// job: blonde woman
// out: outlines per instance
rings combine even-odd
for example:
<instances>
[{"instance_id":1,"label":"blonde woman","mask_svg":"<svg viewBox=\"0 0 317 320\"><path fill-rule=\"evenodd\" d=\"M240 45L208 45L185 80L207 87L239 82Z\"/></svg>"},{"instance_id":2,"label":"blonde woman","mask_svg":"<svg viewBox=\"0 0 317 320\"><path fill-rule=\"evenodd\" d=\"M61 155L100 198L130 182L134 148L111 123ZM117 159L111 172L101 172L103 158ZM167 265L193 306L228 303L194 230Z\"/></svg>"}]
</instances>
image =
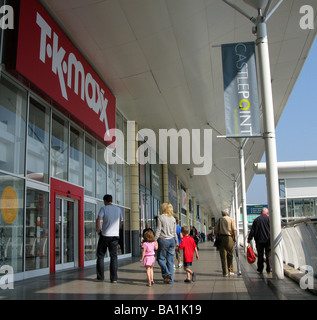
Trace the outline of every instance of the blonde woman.
<instances>
[{"instance_id":1,"label":"blonde woman","mask_svg":"<svg viewBox=\"0 0 317 320\"><path fill-rule=\"evenodd\" d=\"M158 216L157 227L155 235L155 239L158 243L157 260L161 268L161 273L165 283L173 283L174 279L174 263L175 247L178 246L178 240L176 230L176 221L173 215L173 207L171 203L167 202L162 204L161 209L162 215Z\"/></svg>"}]
</instances>

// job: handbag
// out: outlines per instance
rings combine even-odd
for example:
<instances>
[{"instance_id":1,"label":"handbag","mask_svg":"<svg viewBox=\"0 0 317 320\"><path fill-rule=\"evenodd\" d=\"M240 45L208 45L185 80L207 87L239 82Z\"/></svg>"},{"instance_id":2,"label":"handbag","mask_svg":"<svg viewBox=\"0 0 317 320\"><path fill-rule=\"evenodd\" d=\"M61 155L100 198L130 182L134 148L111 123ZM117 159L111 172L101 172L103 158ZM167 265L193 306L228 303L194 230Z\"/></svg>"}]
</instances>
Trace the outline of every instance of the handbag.
<instances>
[{"instance_id":1,"label":"handbag","mask_svg":"<svg viewBox=\"0 0 317 320\"><path fill-rule=\"evenodd\" d=\"M249 264L253 264L256 260L256 257L253 250L251 246L249 245L247 248L247 260Z\"/></svg>"}]
</instances>

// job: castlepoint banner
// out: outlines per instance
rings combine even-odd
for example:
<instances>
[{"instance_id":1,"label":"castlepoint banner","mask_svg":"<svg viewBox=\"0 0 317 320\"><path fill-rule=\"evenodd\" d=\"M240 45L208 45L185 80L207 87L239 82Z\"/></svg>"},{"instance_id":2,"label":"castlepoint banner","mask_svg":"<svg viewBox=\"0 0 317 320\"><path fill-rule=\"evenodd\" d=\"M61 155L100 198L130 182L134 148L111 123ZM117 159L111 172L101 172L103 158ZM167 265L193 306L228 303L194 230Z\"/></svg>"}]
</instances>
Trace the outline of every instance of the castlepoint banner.
<instances>
[{"instance_id":1,"label":"castlepoint banner","mask_svg":"<svg viewBox=\"0 0 317 320\"><path fill-rule=\"evenodd\" d=\"M254 42L241 43L227 44L222 45L222 57L223 69L224 91L225 112L226 124L226 136L238 138L247 137L257 137L261 136L261 126L258 92L255 53L255 46Z\"/></svg>"}]
</instances>

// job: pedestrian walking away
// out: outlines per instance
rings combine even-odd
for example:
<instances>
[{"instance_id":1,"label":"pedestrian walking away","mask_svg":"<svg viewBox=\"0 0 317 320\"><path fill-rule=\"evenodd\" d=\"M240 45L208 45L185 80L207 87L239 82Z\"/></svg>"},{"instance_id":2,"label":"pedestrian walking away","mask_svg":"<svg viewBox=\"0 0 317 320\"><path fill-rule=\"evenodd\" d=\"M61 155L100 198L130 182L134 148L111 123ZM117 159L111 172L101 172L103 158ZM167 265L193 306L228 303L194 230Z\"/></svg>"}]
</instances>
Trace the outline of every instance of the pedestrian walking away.
<instances>
[{"instance_id":1,"label":"pedestrian walking away","mask_svg":"<svg viewBox=\"0 0 317 320\"><path fill-rule=\"evenodd\" d=\"M102 281L104 280L104 258L108 248L110 257L110 279L111 283L116 283L118 278L117 274L118 268L117 258L117 254L119 239L119 232L120 224L123 219L122 212L120 208L112 204L112 196L107 194L103 198L104 202L104 206L100 209L96 223L96 231L99 236L99 239L97 249L97 259L96 266L97 276L97 280ZM102 220L102 228L99 227Z\"/></svg>"},{"instance_id":2,"label":"pedestrian walking away","mask_svg":"<svg viewBox=\"0 0 317 320\"><path fill-rule=\"evenodd\" d=\"M153 268L155 261L155 251L153 251L158 249L158 244L152 231L151 230L144 232L144 241L142 244L142 257L139 262L143 262L144 266L146 269L148 284L147 284L150 288L154 283L154 279Z\"/></svg>"},{"instance_id":3,"label":"pedestrian walking away","mask_svg":"<svg viewBox=\"0 0 317 320\"><path fill-rule=\"evenodd\" d=\"M157 260L161 268L161 272L165 283L173 283L174 279L174 262L175 248L178 247L178 240L176 232L176 221L173 215L173 207L171 203L165 202L162 206L161 210L162 214L158 216L157 222L157 226L155 235L155 239L158 243Z\"/></svg>"},{"instance_id":4,"label":"pedestrian walking away","mask_svg":"<svg viewBox=\"0 0 317 320\"><path fill-rule=\"evenodd\" d=\"M257 252L258 256L257 267L257 271L262 274L264 267L264 262L266 262L266 270L269 274L272 270L271 265L271 254L270 231L270 227L269 212L268 208L264 207L261 212L261 215L254 220L248 237L248 244L254 238L256 245ZM264 259L264 251L265 255L266 259Z\"/></svg>"},{"instance_id":5,"label":"pedestrian walking away","mask_svg":"<svg viewBox=\"0 0 317 320\"><path fill-rule=\"evenodd\" d=\"M183 226L181 229L183 237L179 247L181 249L184 251L183 262L184 266L184 270L186 271L187 276L184 282L187 282L196 281L196 273L191 270L190 267L192 266L194 253L195 251L197 261L199 258L197 246L193 238L189 236L189 229L187 226Z\"/></svg>"},{"instance_id":6,"label":"pedestrian walking away","mask_svg":"<svg viewBox=\"0 0 317 320\"><path fill-rule=\"evenodd\" d=\"M234 219L230 218L228 209L224 209L222 212L222 216L217 222L215 227L215 231L216 235L220 242L219 246L219 250L221 261L222 266L223 276L226 277L230 275L234 275L233 258L233 254L234 242L236 242L236 234L237 232Z\"/></svg>"},{"instance_id":7,"label":"pedestrian walking away","mask_svg":"<svg viewBox=\"0 0 317 320\"><path fill-rule=\"evenodd\" d=\"M199 238L197 229L195 227L194 225L190 231L190 236L194 238L192 239L194 239L198 250L199 250L198 244L199 242Z\"/></svg>"}]
</instances>

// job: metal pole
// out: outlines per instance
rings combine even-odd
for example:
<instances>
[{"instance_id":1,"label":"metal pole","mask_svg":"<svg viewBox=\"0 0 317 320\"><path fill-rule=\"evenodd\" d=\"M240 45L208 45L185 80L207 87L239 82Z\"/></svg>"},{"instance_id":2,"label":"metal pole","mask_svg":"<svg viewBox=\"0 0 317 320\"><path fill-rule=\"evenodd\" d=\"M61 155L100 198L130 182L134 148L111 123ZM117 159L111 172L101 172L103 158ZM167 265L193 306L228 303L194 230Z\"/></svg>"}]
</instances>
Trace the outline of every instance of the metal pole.
<instances>
[{"instance_id":1,"label":"metal pole","mask_svg":"<svg viewBox=\"0 0 317 320\"><path fill-rule=\"evenodd\" d=\"M237 255L239 255L239 228L240 213L238 201L238 184L236 178L234 181L234 202L235 214L233 218L235 219L236 229L236 243L235 243L237 250ZM241 273L239 262L239 256L237 257L238 273L238 274L242 274Z\"/></svg>"},{"instance_id":2,"label":"metal pole","mask_svg":"<svg viewBox=\"0 0 317 320\"><path fill-rule=\"evenodd\" d=\"M246 252L247 243L248 229L247 211L246 208L246 193L245 174L245 167L244 152L243 147L242 145L239 152L240 166L241 188L241 200L242 204L243 222L243 241L244 251Z\"/></svg>"},{"instance_id":3,"label":"metal pole","mask_svg":"<svg viewBox=\"0 0 317 320\"><path fill-rule=\"evenodd\" d=\"M239 252L239 229L240 213L238 201L238 184L236 178L234 181L234 198L235 214L234 218L235 220L237 232L236 230L236 242L234 245L234 249L236 256L237 270L237 274L240 275L242 274L241 270Z\"/></svg>"},{"instance_id":4,"label":"metal pole","mask_svg":"<svg viewBox=\"0 0 317 320\"><path fill-rule=\"evenodd\" d=\"M238 196L238 189L237 180L234 180L234 202L235 214L233 218L235 219L236 226L237 232L237 240L236 238L238 245L239 243L239 219L240 221L239 213Z\"/></svg>"},{"instance_id":5,"label":"metal pole","mask_svg":"<svg viewBox=\"0 0 317 320\"><path fill-rule=\"evenodd\" d=\"M267 32L266 23L268 20L281 4L284 0L280 0L269 14L268 11L273 1L270 0L264 11L267 16L262 16L262 9L258 8L258 17L255 19L232 3L228 0L223 1L248 18L256 25L255 32L257 36L256 44L258 48L259 72L260 73L259 80L262 92L263 110L263 118L264 130L263 137L265 142L265 146L267 170L266 174L268 202L270 213L271 241L271 250L273 278L278 279L284 279L282 249L281 223L280 212L278 177L277 159L275 129L274 112L271 79Z\"/></svg>"},{"instance_id":6,"label":"metal pole","mask_svg":"<svg viewBox=\"0 0 317 320\"><path fill-rule=\"evenodd\" d=\"M230 217L233 219L235 219L235 200L234 191L233 189L232 197L231 212Z\"/></svg>"},{"instance_id":7,"label":"metal pole","mask_svg":"<svg viewBox=\"0 0 317 320\"><path fill-rule=\"evenodd\" d=\"M257 36L256 44L258 48L258 56L260 80L262 94L263 108L263 119L264 131L263 136L265 144L267 171L266 173L267 187L271 234L271 253L273 273L273 277L276 279L284 279L282 252L282 244L280 211L279 192L278 177L277 158L276 143L275 128L274 113L272 91L270 66L267 31L267 27L265 22L261 22L257 24L256 32Z\"/></svg>"}]
</instances>

